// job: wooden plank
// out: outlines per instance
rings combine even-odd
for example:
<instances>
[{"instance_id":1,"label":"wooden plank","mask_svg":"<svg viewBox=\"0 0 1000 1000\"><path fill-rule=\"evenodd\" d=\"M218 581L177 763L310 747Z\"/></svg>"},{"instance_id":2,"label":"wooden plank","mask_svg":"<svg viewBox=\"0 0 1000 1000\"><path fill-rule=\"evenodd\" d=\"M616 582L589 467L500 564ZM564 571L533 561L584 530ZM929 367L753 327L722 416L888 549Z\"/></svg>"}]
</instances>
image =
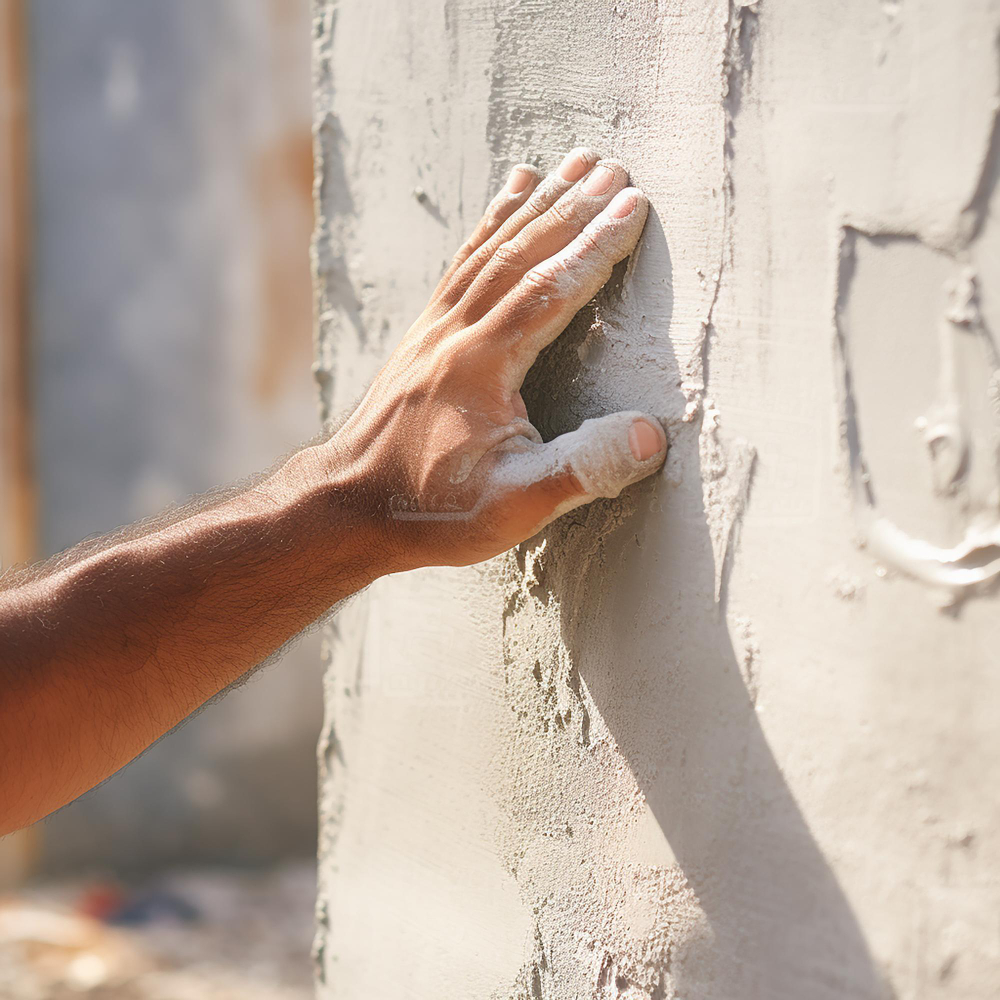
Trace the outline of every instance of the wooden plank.
<instances>
[{"instance_id":1,"label":"wooden plank","mask_svg":"<svg viewBox=\"0 0 1000 1000\"><path fill-rule=\"evenodd\" d=\"M0 569L14 563L30 561L36 554L37 522L37 490L34 470L30 373L30 313L32 245L27 73L29 68L26 0L0 0ZM40 829L36 827L0 839L0 889L9 889L23 882L37 866L41 841Z\"/></svg>"},{"instance_id":2,"label":"wooden plank","mask_svg":"<svg viewBox=\"0 0 1000 1000\"><path fill-rule=\"evenodd\" d=\"M30 366L32 233L28 101L28 45L27 6L24 0L0 0L0 207L0 557L5 565L29 560L36 555L37 523L37 488L34 469Z\"/></svg>"}]
</instances>

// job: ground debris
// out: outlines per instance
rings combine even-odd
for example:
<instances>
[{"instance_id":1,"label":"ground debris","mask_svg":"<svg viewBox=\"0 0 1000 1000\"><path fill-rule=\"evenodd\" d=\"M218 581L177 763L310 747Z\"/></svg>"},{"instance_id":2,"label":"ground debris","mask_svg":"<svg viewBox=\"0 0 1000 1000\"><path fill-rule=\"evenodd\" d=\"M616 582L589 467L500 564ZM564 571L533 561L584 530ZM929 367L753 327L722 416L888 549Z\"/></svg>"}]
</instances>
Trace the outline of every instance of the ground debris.
<instances>
[{"instance_id":1,"label":"ground debris","mask_svg":"<svg viewBox=\"0 0 1000 1000\"><path fill-rule=\"evenodd\" d=\"M0 898L0 997L11 1000L241 1000L312 1000L312 970L309 953L312 934L316 879L315 864L297 863L262 872L217 870L175 871L136 891L137 899L168 898L186 901L191 911L186 916L159 906L140 919L109 924L86 912L95 895L94 884L79 880L41 885Z\"/></svg>"}]
</instances>

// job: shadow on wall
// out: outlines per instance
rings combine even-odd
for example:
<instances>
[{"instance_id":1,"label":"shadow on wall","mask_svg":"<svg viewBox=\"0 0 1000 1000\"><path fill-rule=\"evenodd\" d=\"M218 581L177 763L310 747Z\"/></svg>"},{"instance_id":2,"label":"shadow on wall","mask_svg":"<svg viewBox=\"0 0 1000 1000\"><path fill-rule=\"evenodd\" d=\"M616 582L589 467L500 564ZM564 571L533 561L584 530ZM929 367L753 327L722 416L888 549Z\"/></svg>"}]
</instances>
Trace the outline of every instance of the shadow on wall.
<instances>
[{"instance_id":1,"label":"shadow on wall","mask_svg":"<svg viewBox=\"0 0 1000 1000\"><path fill-rule=\"evenodd\" d=\"M865 1000L887 995L852 909L811 833L771 751L755 711L752 682L748 688L726 624L725 587L721 605L715 602L715 566L702 495L696 424L676 424L667 474L638 489L640 511L605 536L597 548L599 571L562 530L549 531L546 585L562 606L562 638L694 893L711 927L710 955L669 963L678 996L851 998ZM579 382L587 378L581 362L579 322L552 348L532 374L528 405L546 437L568 429L593 412L581 412ZM644 237L643 256L670 265L663 228L652 212ZM583 395L588 409L624 407L629 400L602 397L602 381L598 377ZM587 519L588 528L614 525L613 502L597 501ZM683 412L679 389L673 389L661 412ZM671 516L659 515L658 495Z\"/></svg>"}]
</instances>

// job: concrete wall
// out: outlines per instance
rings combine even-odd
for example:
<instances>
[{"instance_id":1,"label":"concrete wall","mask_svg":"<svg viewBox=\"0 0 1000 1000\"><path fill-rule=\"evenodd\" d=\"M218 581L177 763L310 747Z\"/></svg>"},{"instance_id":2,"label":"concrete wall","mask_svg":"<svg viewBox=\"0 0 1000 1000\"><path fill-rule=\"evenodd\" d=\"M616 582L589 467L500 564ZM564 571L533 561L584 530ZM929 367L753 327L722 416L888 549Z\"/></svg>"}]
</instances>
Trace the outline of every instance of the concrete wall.
<instances>
[{"instance_id":1,"label":"concrete wall","mask_svg":"<svg viewBox=\"0 0 1000 1000\"><path fill-rule=\"evenodd\" d=\"M660 414L673 442L665 471L613 502L598 502L488 565L386 578L341 615L331 640L323 743L319 967L322 996L537 998L992 998L1000 977L998 842L1000 762L997 576L1000 271L999 4L991 0L848 0L835 4L693 0L487 3L483 0L318 0L314 27L321 214L315 254L320 306L319 375L330 412L349 404L421 309L443 266L517 160L553 167L565 149L586 142L622 159L652 203L639 251L529 375L528 409L546 437L600 413L632 407Z\"/></svg>"},{"instance_id":2,"label":"concrete wall","mask_svg":"<svg viewBox=\"0 0 1000 1000\"><path fill-rule=\"evenodd\" d=\"M30 4L37 241L34 388L42 555L154 512L166 504L270 466L276 458L316 432L315 389L309 373L312 313L307 250L311 224L311 140L309 122L309 17L306 3L277 0L184 0L138 4L128 0L36 0ZM44 824L42 865L50 870L99 865L119 870L187 861L256 861L291 851L309 853L315 845L315 737L320 725L317 642L290 653L285 664L209 710L107 784Z\"/></svg>"}]
</instances>

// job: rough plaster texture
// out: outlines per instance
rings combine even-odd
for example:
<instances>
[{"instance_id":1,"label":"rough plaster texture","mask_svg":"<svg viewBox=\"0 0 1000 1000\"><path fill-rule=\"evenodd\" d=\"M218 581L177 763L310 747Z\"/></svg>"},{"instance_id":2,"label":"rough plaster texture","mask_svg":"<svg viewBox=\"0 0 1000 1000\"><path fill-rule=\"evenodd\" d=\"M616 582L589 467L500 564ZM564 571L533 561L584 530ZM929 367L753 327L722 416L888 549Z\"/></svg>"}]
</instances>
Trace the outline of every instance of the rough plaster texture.
<instances>
[{"instance_id":1,"label":"rough plaster texture","mask_svg":"<svg viewBox=\"0 0 1000 1000\"><path fill-rule=\"evenodd\" d=\"M30 6L37 239L34 386L42 555L155 512L168 503L262 469L316 431L315 393L310 378L311 310L307 244L310 228L309 11L302 0L183 0L139 5L127 0L33 0ZM294 650L280 673L273 671L209 710L108 783L41 827L42 865L51 870L97 865L121 871L187 861L262 861L289 851L311 853L315 842L315 735L320 726L318 644Z\"/></svg>"},{"instance_id":2,"label":"rough plaster texture","mask_svg":"<svg viewBox=\"0 0 1000 1000\"><path fill-rule=\"evenodd\" d=\"M574 513L510 554L469 570L430 570L382 581L342 613L329 637L317 949L321 996L536 998L993 998L1000 977L998 824L1000 619L990 581L996 560L1000 201L997 189L1000 5L994 0L847 0L834 4L722 0L592 0L585 4L472 0L318 0L314 25L319 223L315 247L320 319L316 373L331 415L352 401L422 307L443 265L517 160L553 166L564 149L586 142L622 159L652 204L640 249L529 375L528 408L546 438L600 413L634 407L661 415L673 444L664 473L619 497Z\"/></svg>"}]
</instances>

